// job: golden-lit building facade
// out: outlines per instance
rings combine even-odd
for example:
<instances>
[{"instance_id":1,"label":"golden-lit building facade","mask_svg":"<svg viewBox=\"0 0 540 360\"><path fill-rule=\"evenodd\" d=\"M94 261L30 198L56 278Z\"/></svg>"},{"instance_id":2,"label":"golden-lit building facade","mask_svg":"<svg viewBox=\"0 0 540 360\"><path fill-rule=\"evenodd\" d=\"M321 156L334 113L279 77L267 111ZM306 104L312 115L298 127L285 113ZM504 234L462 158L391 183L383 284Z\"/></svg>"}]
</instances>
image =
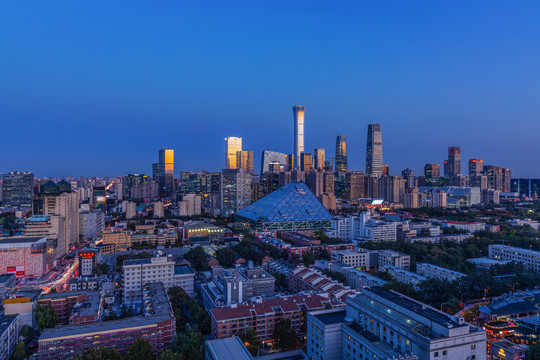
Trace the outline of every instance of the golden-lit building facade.
<instances>
[{"instance_id":1,"label":"golden-lit building facade","mask_svg":"<svg viewBox=\"0 0 540 360\"><path fill-rule=\"evenodd\" d=\"M304 133L304 129L305 121L304 123L305 113L305 106L297 105L293 106L294 128L294 169L299 170L300 168L300 158L301 154L305 151Z\"/></svg>"},{"instance_id":2,"label":"golden-lit building facade","mask_svg":"<svg viewBox=\"0 0 540 360\"><path fill-rule=\"evenodd\" d=\"M226 156L225 161L225 169L235 169L239 168L237 162L237 152L242 151L242 138L238 137L226 137L225 140L225 152Z\"/></svg>"},{"instance_id":3,"label":"golden-lit building facade","mask_svg":"<svg viewBox=\"0 0 540 360\"><path fill-rule=\"evenodd\" d=\"M159 191L165 193L172 193L174 184L174 150L166 148L159 150Z\"/></svg>"}]
</instances>

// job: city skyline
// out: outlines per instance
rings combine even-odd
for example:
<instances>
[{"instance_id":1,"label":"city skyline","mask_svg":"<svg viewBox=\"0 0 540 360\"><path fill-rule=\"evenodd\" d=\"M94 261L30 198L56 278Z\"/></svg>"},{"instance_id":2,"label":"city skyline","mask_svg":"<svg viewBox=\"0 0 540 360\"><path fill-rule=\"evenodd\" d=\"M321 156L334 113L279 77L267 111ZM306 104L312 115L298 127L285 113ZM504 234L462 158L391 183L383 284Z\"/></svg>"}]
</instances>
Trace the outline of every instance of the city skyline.
<instances>
[{"instance_id":1,"label":"city skyline","mask_svg":"<svg viewBox=\"0 0 540 360\"><path fill-rule=\"evenodd\" d=\"M290 105L297 103L306 106L306 152L318 147L327 149L329 159L338 133L347 136L349 169L364 169L366 125L379 122L385 130L385 162L395 174L408 167L419 173L425 163L439 163L446 158L446 148L454 145L462 147L462 159L474 158L512 168L516 177L540 177L536 157L540 149L537 142L539 106L535 100L540 74L536 65L540 51L534 44L539 32L535 17L537 2L503 3L487 7L478 4L450 7L440 4L358 4L350 1L338 4L274 3L270 9L263 4L228 5L216 3L209 13L208 6L169 4L158 7L136 3L128 11L118 3L110 5L108 14L84 4L41 4L35 1L31 6L15 3L6 5L5 36L0 39L5 54L0 60L4 73L0 90L0 107L5 137L0 150L5 156L0 171L32 171L38 176L112 176L136 172L152 173L146 164L154 162L155 150L165 146L176 149L176 170L222 170L222 138L232 135L245 138L245 147L255 152L255 168L261 162L257 155L265 148L289 154L292 150ZM302 23L294 21L297 12L303 12ZM302 54L301 61L290 60L292 54ZM140 13L145 13L145 26L141 26ZM94 20L99 19L103 26L96 30ZM87 138L100 146L84 144ZM120 17L126 20L121 27L116 20Z\"/></svg>"}]
</instances>

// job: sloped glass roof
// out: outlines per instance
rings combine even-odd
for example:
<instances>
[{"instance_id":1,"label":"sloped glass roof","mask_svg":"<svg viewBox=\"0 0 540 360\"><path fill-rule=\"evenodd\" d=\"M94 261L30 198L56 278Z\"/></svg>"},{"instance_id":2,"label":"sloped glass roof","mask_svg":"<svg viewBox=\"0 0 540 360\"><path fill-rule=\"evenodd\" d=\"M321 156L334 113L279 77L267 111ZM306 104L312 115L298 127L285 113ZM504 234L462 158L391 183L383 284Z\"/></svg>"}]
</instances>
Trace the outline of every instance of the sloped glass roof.
<instances>
[{"instance_id":1,"label":"sloped glass roof","mask_svg":"<svg viewBox=\"0 0 540 360\"><path fill-rule=\"evenodd\" d=\"M293 182L286 185L273 192L256 202L237 212L237 216L253 221L274 222L307 221L331 220L332 216L309 189L304 182Z\"/></svg>"}]
</instances>

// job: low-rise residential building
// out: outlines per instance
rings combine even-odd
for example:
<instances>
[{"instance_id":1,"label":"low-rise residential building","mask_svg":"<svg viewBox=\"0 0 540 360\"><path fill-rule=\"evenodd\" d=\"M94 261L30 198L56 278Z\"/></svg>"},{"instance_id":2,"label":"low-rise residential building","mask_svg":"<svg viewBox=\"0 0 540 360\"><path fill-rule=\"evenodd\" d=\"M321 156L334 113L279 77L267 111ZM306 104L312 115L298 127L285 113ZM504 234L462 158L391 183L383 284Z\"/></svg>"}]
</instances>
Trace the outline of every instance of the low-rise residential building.
<instances>
[{"instance_id":1,"label":"low-rise residential building","mask_svg":"<svg viewBox=\"0 0 540 360\"><path fill-rule=\"evenodd\" d=\"M80 325L67 325L44 330L38 341L38 358L57 360L72 359L75 355L80 354L89 349L103 347L107 348L113 347L122 353L139 338L143 338L149 341L155 352L159 353L170 346L176 330L176 324L174 314L164 287L162 283L151 283L143 286L142 299L145 306L143 310L143 316L125 318L120 320L104 321Z\"/></svg>"},{"instance_id":2,"label":"low-rise residential building","mask_svg":"<svg viewBox=\"0 0 540 360\"><path fill-rule=\"evenodd\" d=\"M76 324L96 322L100 320L102 309L102 297L100 291L70 291L68 292L62 292L43 294L38 300L38 305L52 307L55 311L58 317L59 324Z\"/></svg>"},{"instance_id":3,"label":"low-rise residential building","mask_svg":"<svg viewBox=\"0 0 540 360\"><path fill-rule=\"evenodd\" d=\"M175 263L171 255L166 256L158 256L148 259L126 260L122 266L124 287L123 292L124 300L129 302L141 298L143 285L149 283L160 282L164 285L166 290L175 285ZM194 289L191 285L190 289Z\"/></svg>"},{"instance_id":4,"label":"low-rise residential building","mask_svg":"<svg viewBox=\"0 0 540 360\"><path fill-rule=\"evenodd\" d=\"M463 317L454 317L394 291L388 291L378 287L364 288L358 296L348 298L345 313L341 310L329 310L309 313L307 323L307 356L315 360L368 359L439 359L443 360L460 359L469 359L482 360L486 359L486 332L482 329L464 322Z\"/></svg>"},{"instance_id":5,"label":"low-rise residential building","mask_svg":"<svg viewBox=\"0 0 540 360\"><path fill-rule=\"evenodd\" d=\"M354 289L361 289L364 287L379 286L383 286L386 282L386 281L378 277L369 274L365 272L355 268L351 266L346 265L342 263L335 263L332 267L333 271L335 271L344 275L345 275L347 284Z\"/></svg>"},{"instance_id":6,"label":"low-rise residential building","mask_svg":"<svg viewBox=\"0 0 540 360\"><path fill-rule=\"evenodd\" d=\"M382 266L389 265L397 267L402 269L409 270L410 266L410 256L406 254L395 251L389 250L377 250L377 259L378 263L377 264L379 268Z\"/></svg>"},{"instance_id":7,"label":"low-rise residential building","mask_svg":"<svg viewBox=\"0 0 540 360\"><path fill-rule=\"evenodd\" d=\"M326 298L315 294L299 294L291 296L263 299L257 302L245 304L235 304L225 307L215 308L210 310L212 336L214 339L219 338L234 336L241 332L245 333L251 329L255 332L259 340L264 341L272 339L276 321L283 318L287 318L291 320L291 327L300 335L305 334L305 327L301 326L305 323L305 314L311 311L320 310L332 306L332 302Z\"/></svg>"},{"instance_id":8,"label":"low-rise residential building","mask_svg":"<svg viewBox=\"0 0 540 360\"><path fill-rule=\"evenodd\" d=\"M511 260L496 260L490 259L486 257L481 257L483 258L475 258L467 259L466 261L475 265L476 268L480 270L488 270L493 266L500 266L505 265L511 262Z\"/></svg>"},{"instance_id":9,"label":"low-rise residential building","mask_svg":"<svg viewBox=\"0 0 540 360\"><path fill-rule=\"evenodd\" d=\"M504 245L489 245L488 252L489 250L489 258L493 260L497 260L502 261L508 260L523 264L526 269L536 272L540 272L540 251L536 251L527 249Z\"/></svg>"},{"instance_id":10,"label":"low-rise residential building","mask_svg":"<svg viewBox=\"0 0 540 360\"><path fill-rule=\"evenodd\" d=\"M4 310L4 315L18 315L19 319L19 323L21 327L25 325L30 327L34 327L34 310L37 304L37 300L41 294L41 290L28 289L30 290L17 290L7 295L3 302Z\"/></svg>"},{"instance_id":11,"label":"low-rise residential building","mask_svg":"<svg viewBox=\"0 0 540 360\"><path fill-rule=\"evenodd\" d=\"M185 264L176 264L174 267L174 272L173 285L181 287L189 296L195 296L195 273L189 265Z\"/></svg>"},{"instance_id":12,"label":"low-rise residential building","mask_svg":"<svg viewBox=\"0 0 540 360\"><path fill-rule=\"evenodd\" d=\"M396 281L410 285L417 290L418 290L420 284L427 279L426 277L404 269L391 265L383 265L385 266L379 267L379 271L386 272Z\"/></svg>"},{"instance_id":13,"label":"low-rise residential building","mask_svg":"<svg viewBox=\"0 0 540 360\"><path fill-rule=\"evenodd\" d=\"M335 301L344 303L347 295L353 295L358 293L358 291L324 275L319 271L312 268L307 268L296 268L289 273L288 280L288 285L290 293L296 293L304 291L312 291L320 293L326 293L329 298Z\"/></svg>"},{"instance_id":14,"label":"low-rise residential building","mask_svg":"<svg viewBox=\"0 0 540 360\"><path fill-rule=\"evenodd\" d=\"M259 267L253 267L251 263L246 267L239 267L232 269L226 269L220 266L216 266L212 267L212 281L206 284L201 287L201 294L205 308L208 310L216 307L246 302L255 297L273 297L275 293L275 278Z\"/></svg>"},{"instance_id":15,"label":"low-rise residential building","mask_svg":"<svg viewBox=\"0 0 540 360\"><path fill-rule=\"evenodd\" d=\"M369 250L361 249L356 250L339 250L332 252L331 257L331 261L341 262L348 265L365 269L369 269L372 267L372 263L371 258L374 252Z\"/></svg>"},{"instance_id":16,"label":"low-rise residential building","mask_svg":"<svg viewBox=\"0 0 540 360\"><path fill-rule=\"evenodd\" d=\"M459 279L467 276L467 275L459 272L442 267L427 263L417 263L416 270L417 273L424 276L428 278L435 278L452 282Z\"/></svg>"},{"instance_id":17,"label":"low-rise residential building","mask_svg":"<svg viewBox=\"0 0 540 360\"><path fill-rule=\"evenodd\" d=\"M484 230L485 228L485 224L481 222L468 222L446 221L441 221L441 224L442 228L451 228L453 227L462 230L466 231L469 233L473 233L477 231Z\"/></svg>"}]
</instances>

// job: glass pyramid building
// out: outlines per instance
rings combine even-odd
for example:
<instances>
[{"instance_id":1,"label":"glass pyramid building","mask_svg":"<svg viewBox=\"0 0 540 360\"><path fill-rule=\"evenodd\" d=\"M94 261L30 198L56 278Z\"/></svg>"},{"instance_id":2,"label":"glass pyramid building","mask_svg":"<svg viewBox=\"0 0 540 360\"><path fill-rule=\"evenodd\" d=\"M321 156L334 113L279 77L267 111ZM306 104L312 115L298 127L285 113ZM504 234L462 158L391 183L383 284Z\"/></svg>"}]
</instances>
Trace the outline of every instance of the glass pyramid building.
<instances>
[{"instance_id":1,"label":"glass pyramid building","mask_svg":"<svg viewBox=\"0 0 540 360\"><path fill-rule=\"evenodd\" d=\"M237 221L248 224L260 231L284 231L315 230L330 227L332 216L310 190L303 181L289 183L236 213L236 217Z\"/></svg>"}]
</instances>

